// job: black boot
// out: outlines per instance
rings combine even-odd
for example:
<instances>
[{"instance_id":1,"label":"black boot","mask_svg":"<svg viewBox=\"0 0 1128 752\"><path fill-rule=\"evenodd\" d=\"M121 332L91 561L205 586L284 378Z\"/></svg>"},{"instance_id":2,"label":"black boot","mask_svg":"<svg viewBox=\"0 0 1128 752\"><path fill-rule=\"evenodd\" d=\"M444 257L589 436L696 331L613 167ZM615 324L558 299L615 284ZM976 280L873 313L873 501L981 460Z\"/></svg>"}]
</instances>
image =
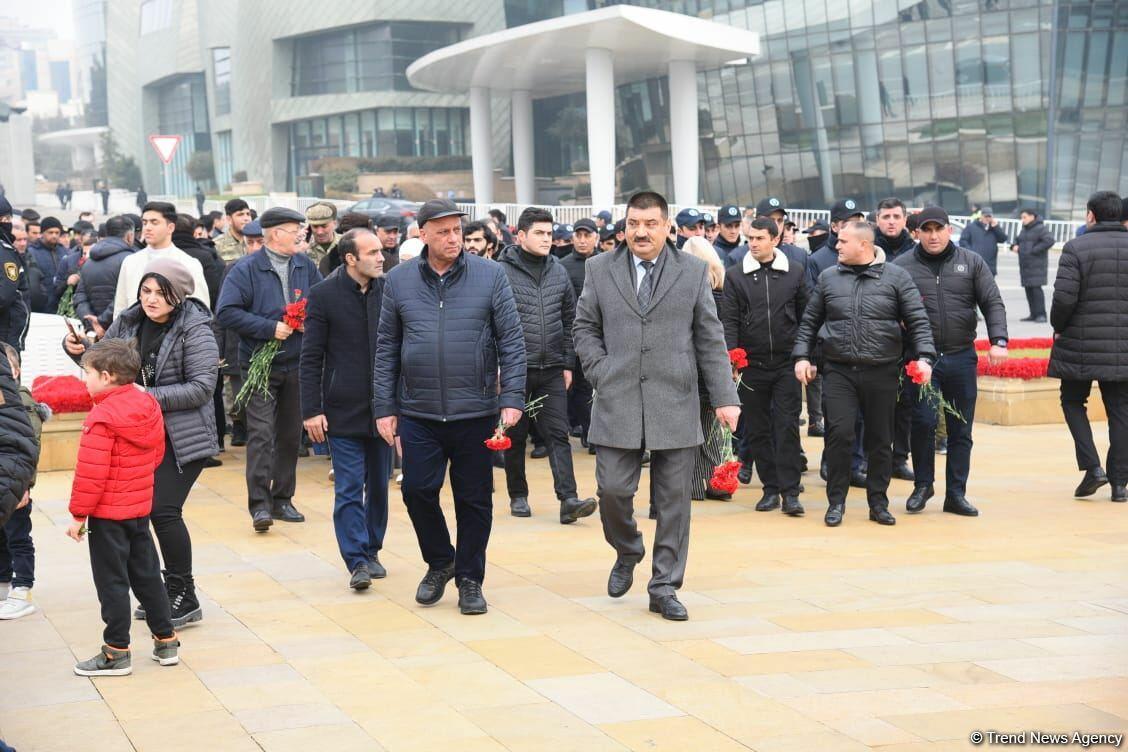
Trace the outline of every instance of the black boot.
<instances>
[{"instance_id":1,"label":"black boot","mask_svg":"<svg viewBox=\"0 0 1128 752\"><path fill-rule=\"evenodd\" d=\"M274 505L271 516L275 520L280 520L286 522L296 523L305 522L305 517L293 505L291 501L286 501L279 504Z\"/></svg>"},{"instance_id":2,"label":"black boot","mask_svg":"<svg viewBox=\"0 0 1128 752\"><path fill-rule=\"evenodd\" d=\"M1111 501L1116 502L1124 502L1128 501L1128 488L1125 484L1119 483L1113 483L1111 493Z\"/></svg>"},{"instance_id":3,"label":"black boot","mask_svg":"<svg viewBox=\"0 0 1128 752\"><path fill-rule=\"evenodd\" d=\"M784 495L782 505L782 512L787 515L795 517L803 516L804 510L797 496L791 495Z\"/></svg>"},{"instance_id":4,"label":"black boot","mask_svg":"<svg viewBox=\"0 0 1128 752\"><path fill-rule=\"evenodd\" d=\"M828 509L824 517L824 521L827 526L835 527L840 525L843 519L844 513L844 504L831 504Z\"/></svg>"},{"instance_id":5,"label":"black boot","mask_svg":"<svg viewBox=\"0 0 1128 752\"><path fill-rule=\"evenodd\" d=\"M934 496L934 488L932 484L924 484L915 486L913 491L908 498L906 502L906 511L910 513L918 513L924 509L927 501Z\"/></svg>"},{"instance_id":6,"label":"black boot","mask_svg":"<svg viewBox=\"0 0 1128 752\"><path fill-rule=\"evenodd\" d=\"M780 507L781 500L779 493L769 493L765 492L761 498L755 506L755 511L762 512L772 511Z\"/></svg>"},{"instance_id":7,"label":"black boot","mask_svg":"<svg viewBox=\"0 0 1128 752\"><path fill-rule=\"evenodd\" d=\"M1087 470L1081 482L1075 490L1074 496L1078 498L1084 498L1092 495L1101 487L1109 482L1109 480L1104 470L1100 466Z\"/></svg>"},{"instance_id":8,"label":"black boot","mask_svg":"<svg viewBox=\"0 0 1128 752\"><path fill-rule=\"evenodd\" d=\"M195 594L193 577L189 576L181 576L165 572L165 579L171 611L172 627L179 629L189 624L198 622L202 620L202 610Z\"/></svg>"},{"instance_id":9,"label":"black boot","mask_svg":"<svg viewBox=\"0 0 1128 752\"><path fill-rule=\"evenodd\" d=\"M944 501L943 510L945 512L963 516L975 517L979 514L978 510L968 502L966 498L962 495L947 495Z\"/></svg>"},{"instance_id":10,"label":"black boot","mask_svg":"<svg viewBox=\"0 0 1128 752\"><path fill-rule=\"evenodd\" d=\"M915 475L913 471L910 467L907 462L902 461L894 466L892 470L892 477L898 479L910 481L915 481Z\"/></svg>"},{"instance_id":11,"label":"black boot","mask_svg":"<svg viewBox=\"0 0 1128 752\"><path fill-rule=\"evenodd\" d=\"M867 484L867 474L861 470L852 470L850 478L850 486L857 488L866 488Z\"/></svg>"},{"instance_id":12,"label":"black boot","mask_svg":"<svg viewBox=\"0 0 1128 752\"><path fill-rule=\"evenodd\" d=\"M886 507L871 507L869 517L869 519L883 525L895 525L896 520Z\"/></svg>"},{"instance_id":13,"label":"black boot","mask_svg":"<svg viewBox=\"0 0 1128 752\"><path fill-rule=\"evenodd\" d=\"M511 515L517 517L531 517L531 510L526 497L515 497L510 500L510 505Z\"/></svg>"},{"instance_id":14,"label":"black boot","mask_svg":"<svg viewBox=\"0 0 1128 752\"><path fill-rule=\"evenodd\" d=\"M573 524L578 519L589 516L597 509L597 501L593 498L581 499L575 497L563 500L560 504L560 524Z\"/></svg>"}]
</instances>

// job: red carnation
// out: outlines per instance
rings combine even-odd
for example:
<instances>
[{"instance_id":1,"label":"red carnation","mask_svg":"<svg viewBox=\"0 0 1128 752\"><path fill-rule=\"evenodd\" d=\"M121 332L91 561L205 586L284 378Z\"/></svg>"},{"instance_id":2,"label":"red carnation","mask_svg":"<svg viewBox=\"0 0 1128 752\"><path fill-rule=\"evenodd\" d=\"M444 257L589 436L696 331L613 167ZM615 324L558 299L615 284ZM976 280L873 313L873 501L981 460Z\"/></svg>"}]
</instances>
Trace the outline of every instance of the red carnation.
<instances>
[{"instance_id":1,"label":"red carnation","mask_svg":"<svg viewBox=\"0 0 1128 752\"><path fill-rule=\"evenodd\" d=\"M749 366L749 362L747 356L747 352L742 348L734 348L728 351L730 362L734 368L739 370Z\"/></svg>"},{"instance_id":2,"label":"red carnation","mask_svg":"<svg viewBox=\"0 0 1128 752\"><path fill-rule=\"evenodd\" d=\"M503 451L511 448L512 444L511 439L499 428L493 436L484 441L485 446L492 451Z\"/></svg>"}]
</instances>

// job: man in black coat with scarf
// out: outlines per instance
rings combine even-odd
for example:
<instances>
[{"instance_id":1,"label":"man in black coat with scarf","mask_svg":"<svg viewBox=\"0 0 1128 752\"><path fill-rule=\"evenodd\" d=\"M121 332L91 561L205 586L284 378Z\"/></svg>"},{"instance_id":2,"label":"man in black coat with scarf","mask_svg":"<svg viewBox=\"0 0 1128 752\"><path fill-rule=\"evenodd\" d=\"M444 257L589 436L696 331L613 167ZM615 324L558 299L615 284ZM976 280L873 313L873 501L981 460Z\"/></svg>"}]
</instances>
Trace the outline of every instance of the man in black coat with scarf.
<instances>
[{"instance_id":1,"label":"man in black coat with scarf","mask_svg":"<svg viewBox=\"0 0 1128 752\"><path fill-rule=\"evenodd\" d=\"M310 290L300 364L302 416L306 430L314 442L329 441L334 471L335 498L333 520L340 553L351 575L350 588L361 590L368 588L372 579L386 577L386 571L379 559L388 520L388 482L394 450L376 434L372 404L373 367L384 284L382 243L370 229L352 229L340 238L336 246L342 265Z\"/></svg>"}]
</instances>

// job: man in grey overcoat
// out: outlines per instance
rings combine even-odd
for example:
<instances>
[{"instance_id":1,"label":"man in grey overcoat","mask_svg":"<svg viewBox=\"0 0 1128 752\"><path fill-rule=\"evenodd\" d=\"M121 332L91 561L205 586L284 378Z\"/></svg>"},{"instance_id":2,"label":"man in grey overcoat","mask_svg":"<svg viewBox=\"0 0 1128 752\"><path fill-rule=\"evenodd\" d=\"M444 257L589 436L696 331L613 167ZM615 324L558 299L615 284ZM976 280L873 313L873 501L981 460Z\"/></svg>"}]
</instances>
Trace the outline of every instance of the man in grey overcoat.
<instances>
[{"instance_id":1,"label":"man in grey overcoat","mask_svg":"<svg viewBox=\"0 0 1128 752\"><path fill-rule=\"evenodd\" d=\"M705 263L676 249L668 240L670 221L667 201L658 193L642 192L632 196L627 207L625 243L613 251L590 259L584 289L578 302L573 333L576 352L595 391L589 442L597 447L596 478L605 538L618 554L608 582L608 595L621 598L633 584L633 569L645 554L642 536L633 517L633 500L639 484L643 451L650 451L651 497L657 513L652 575L649 585L650 610L672 620L687 620L687 611L675 596L684 578L688 546L692 470L697 446L704 442L699 418L698 377L700 373L719 421L734 431L741 410Z\"/></svg>"}]
</instances>

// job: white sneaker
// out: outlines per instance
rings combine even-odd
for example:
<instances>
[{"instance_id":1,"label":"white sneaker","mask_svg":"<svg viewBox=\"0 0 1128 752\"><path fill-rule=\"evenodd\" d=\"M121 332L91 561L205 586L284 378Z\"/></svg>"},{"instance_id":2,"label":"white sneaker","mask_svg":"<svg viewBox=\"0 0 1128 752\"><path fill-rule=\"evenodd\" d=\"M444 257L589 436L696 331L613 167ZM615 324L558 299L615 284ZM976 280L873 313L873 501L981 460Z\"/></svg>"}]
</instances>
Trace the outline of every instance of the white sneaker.
<instances>
[{"instance_id":1,"label":"white sneaker","mask_svg":"<svg viewBox=\"0 0 1128 752\"><path fill-rule=\"evenodd\" d=\"M36 611L36 607L31 601L30 589L25 587L17 587L11 589L6 598L0 605L0 620L14 620L31 614Z\"/></svg>"}]
</instances>

